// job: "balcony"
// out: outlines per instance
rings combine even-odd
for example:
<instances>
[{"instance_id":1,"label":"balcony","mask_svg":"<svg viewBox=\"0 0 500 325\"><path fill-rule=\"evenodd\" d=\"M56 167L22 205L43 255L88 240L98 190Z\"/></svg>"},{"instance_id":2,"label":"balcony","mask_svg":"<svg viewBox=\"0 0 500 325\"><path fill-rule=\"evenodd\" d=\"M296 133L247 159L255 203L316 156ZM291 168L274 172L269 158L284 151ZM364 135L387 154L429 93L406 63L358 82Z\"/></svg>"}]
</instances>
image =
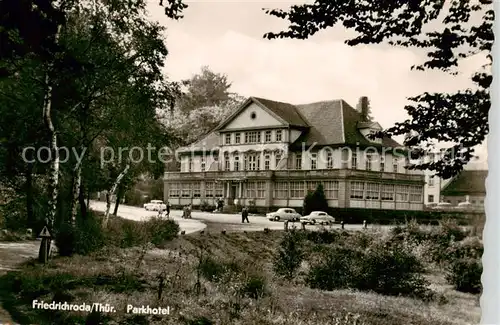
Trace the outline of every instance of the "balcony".
<instances>
[{"instance_id":1,"label":"balcony","mask_svg":"<svg viewBox=\"0 0 500 325\"><path fill-rule=\"evenodd\" d=\"M165 180L200 180L204 179L229 180L262 179L269 179L273 177L284 180L293 179L305 179L310 180L330 178L344 179L349 178L379 181L388 180L418 182L424 182L425 176L423 175L396 173L392 173L362 170L340 169L322 169L320 170L303 170L249 171L225 171L187 172L166 172L164 176Z\"/></svg>"}]
</instances>

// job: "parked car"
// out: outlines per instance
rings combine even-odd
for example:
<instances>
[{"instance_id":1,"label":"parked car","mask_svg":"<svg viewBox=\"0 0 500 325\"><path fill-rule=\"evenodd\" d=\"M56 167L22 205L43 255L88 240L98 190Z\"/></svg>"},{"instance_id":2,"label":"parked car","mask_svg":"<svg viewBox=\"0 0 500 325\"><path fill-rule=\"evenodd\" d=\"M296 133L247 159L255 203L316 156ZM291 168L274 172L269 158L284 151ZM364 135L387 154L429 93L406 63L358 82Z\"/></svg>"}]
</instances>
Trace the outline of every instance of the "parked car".
<instances>
[{"instance_id":1,"label":"parked car","mask_svg":"<svg viewBox=\"0 0 500 325\"><path fill-rule=\"evenodd\" d=\"M299 221L301 216L301 215L291 208L281 208L274 212L268 213L266 214L266 218L271 221L279 221L281 220L286 221L284 220L293 221Z\"/></svg>"},{"instance_id":2,"label":"parked car","mask_svg":"<svg viewBox=\"0 0 500 325\"><path fill-rule=\"evenodd\" d=\"M162 203L164 202L160 200L151 200L150 202L143 205L144 209L148 211L156 211L165 210L166 208L166 204Z\"/></svg>"},{"instance_id":3,"label":"parked car","mask_svg":"<svg viewBox=\"0 0 500 325\"><path fill-rule=\"evenodd\" d=\"M329 215L325 212L319 211L314 211L309 214L309 215L301 217L300 221L304 223L313 225L317 223L320 224L331 224L335 223L335 218Z\"/></svg>"}]
</instances>

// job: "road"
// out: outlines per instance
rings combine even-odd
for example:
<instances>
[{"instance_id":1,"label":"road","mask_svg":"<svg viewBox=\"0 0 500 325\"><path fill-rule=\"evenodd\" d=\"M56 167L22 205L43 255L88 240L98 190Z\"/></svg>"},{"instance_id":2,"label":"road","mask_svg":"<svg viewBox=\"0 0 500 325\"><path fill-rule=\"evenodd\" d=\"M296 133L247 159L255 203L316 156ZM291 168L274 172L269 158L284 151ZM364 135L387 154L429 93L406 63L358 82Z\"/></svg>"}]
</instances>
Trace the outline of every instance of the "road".
<instances>
[{"instance_id":1,"label":"road","mask_svg":"<svg viewBox=\"0 0 500 325\"><path fill-rule=\"evenodd\" d=\"M256 216L250 215L249 218L250 223L241 223L241 214L228 214L194 211L192 213L192 219L182 219L182 210L172 210L169 216L179 223L181 230L185 230L187 234L203 230L206 227L206 223L217 223L222 225L220 226L228 231L261 231L265 228L272 230L284 230L284 223L271 221L262 216ZM143 221L157 215L157 212L147 211L142 208L120 204L118 211L118 215L122 218L139 221ZM91 201L90 207L98 211L105 211L106 206L104 202L95 201ZM362 229L362 225L345 225L345 229ZM317 226L307 225L307 229L315 230L321 228L321 226ZM300 229L300 223L291 223L290 226L294 225ZM331 227L340 229L340 225L336 224Z\"/></svg>"},{"instance_id":2,"label":"road","mask_svg":"<svg viewBox=\"0 0 500 325\"><path fill-rule=\"evenodd\" d=\"M119 205L117 215L122 218L130 220L139 221L145 221L155 216L157 216L157 212L151 211L146 211L145 209L137 207L124 205ZM206 224L198 220L192 219L182 219L181 217L182 213L179 212L179 214L171 215L171 219L175 220L179 225L181 231L185 231L186 234L197 232L202 230L206 228ZM105 202L94 201L90 201L90 208L96 211L105 212L106 208ZM114 208L114 205L111 206Z\"/></svg>"}]
</instances>

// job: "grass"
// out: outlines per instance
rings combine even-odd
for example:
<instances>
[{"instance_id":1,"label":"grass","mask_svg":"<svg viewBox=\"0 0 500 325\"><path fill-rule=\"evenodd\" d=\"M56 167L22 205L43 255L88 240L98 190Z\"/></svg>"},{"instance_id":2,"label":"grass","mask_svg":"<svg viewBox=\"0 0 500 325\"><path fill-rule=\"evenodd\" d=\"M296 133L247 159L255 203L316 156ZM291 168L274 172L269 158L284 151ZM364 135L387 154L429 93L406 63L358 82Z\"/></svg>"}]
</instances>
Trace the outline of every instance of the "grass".
<instances>
[{"instance_id":1,"label":"grass","mask_svg":"<svg viewBox=\"0 0 500 325\"><path fill-rule=\"evenodd\" d=\"M0 279L0 299L16 321L22 324L84 324L90 316L95 323L112 324L233 324L238 325L265 324L273 325L352 324L395 325L405 324L424 325L467 324L478 323L480 318L479 296L458 292L445 282L444 275L436 268L430 268L426 276L441 298L430 302L404 297L390 297L368 292L345 290L323 291L308 288L299 276L289 281L278 278L273 274L272 261L283 234L280 230L267 233L258 232L218 234L208 233L183 236L163 244L161 249L145 245L130 248L108 247L87 256L62 257L54 259L46 266L30 263L24 265L20 273L11 272ZM31 308L32 299L48 301L61 300L78 304L95 302L112 305L117 309L116 313L102 315L61 311L45 311ZM127 304L170 307L170 315L162 316L125 314ZM220 265L227 266L228 272L217 272ZM159 299L160 278L163 282L162 295ZM209 275L215 273L223 275L216 280Z\"/></svg>"}]
</instances>

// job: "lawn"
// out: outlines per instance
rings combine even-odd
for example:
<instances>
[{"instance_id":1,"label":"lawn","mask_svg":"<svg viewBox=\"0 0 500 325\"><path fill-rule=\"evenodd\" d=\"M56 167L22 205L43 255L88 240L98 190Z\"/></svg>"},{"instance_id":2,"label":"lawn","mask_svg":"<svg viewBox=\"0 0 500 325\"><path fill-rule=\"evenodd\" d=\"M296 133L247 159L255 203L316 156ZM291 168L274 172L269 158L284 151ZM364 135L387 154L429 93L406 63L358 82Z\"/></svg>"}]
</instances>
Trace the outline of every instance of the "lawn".
<instances>
[{"instance_id":1,"label":"lawn","mask_svg":"<svg viewBox=\"0 0 500 325\"><path fill-rule=\"evenodd\" d=\"M426 262L424 276L435 295L435 299L427 300L405 296L391 296L348 288L327 290L312 289L305 279L313 264L307 261L321 245L328 247L331 243L317 243L321 236L309 235L300 248L306 253L306 261L302 263L296 275L288 280L277 276L272 264L284 236L282 231L219 234L215 232L183 236L154 247L148 244L127 248L106 246L86 256L78 255L55 258L46 267L32 262L25 264L20 272L7 274L0 279L3 305L18 323L25 324L144 324L206 325L211 324L293 324L299 325L318 324L372 324L376 325L425 324L471 324L480 322L479 294L458 292L446 282L444 270L436 263ZM47 302L58 301L76 304L102 303L115 307L116 313L95 313L42 310L32 308L33 299ZM126 313L127 305L171 308L168 315L135 315ZM350 234L350 238L364 237L374 241L382 235L375 230L365 230L364 235Z\"/></svg>"}]
</instances>

